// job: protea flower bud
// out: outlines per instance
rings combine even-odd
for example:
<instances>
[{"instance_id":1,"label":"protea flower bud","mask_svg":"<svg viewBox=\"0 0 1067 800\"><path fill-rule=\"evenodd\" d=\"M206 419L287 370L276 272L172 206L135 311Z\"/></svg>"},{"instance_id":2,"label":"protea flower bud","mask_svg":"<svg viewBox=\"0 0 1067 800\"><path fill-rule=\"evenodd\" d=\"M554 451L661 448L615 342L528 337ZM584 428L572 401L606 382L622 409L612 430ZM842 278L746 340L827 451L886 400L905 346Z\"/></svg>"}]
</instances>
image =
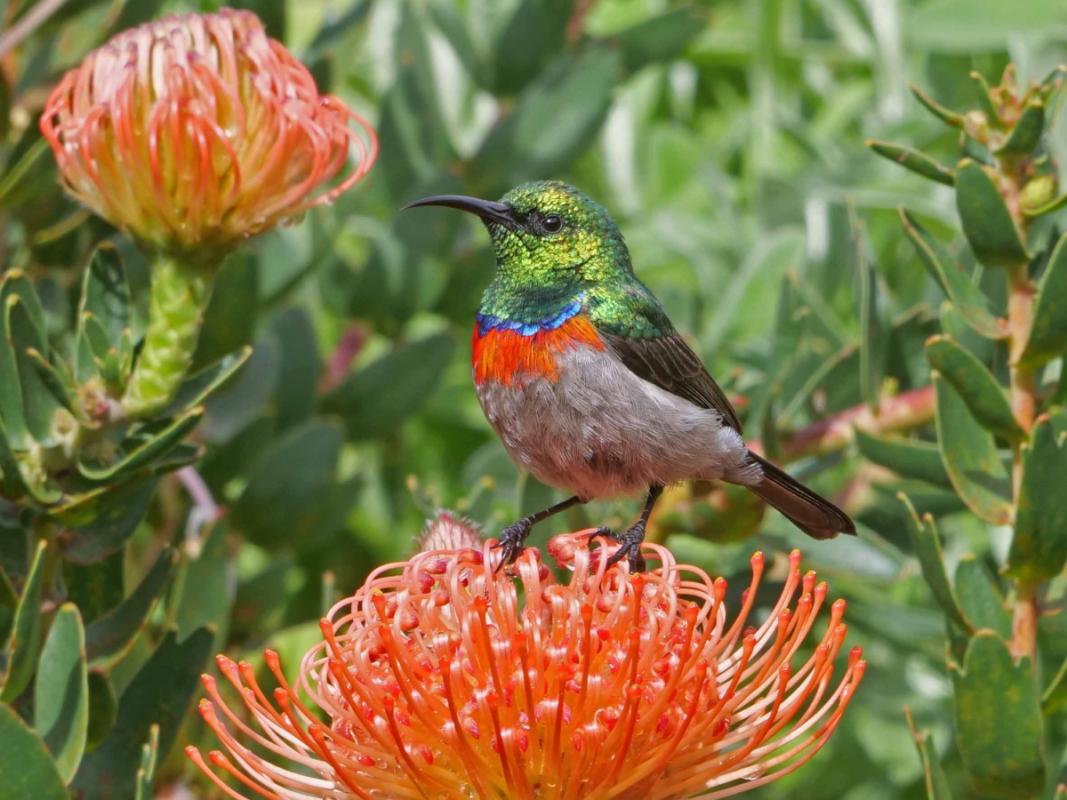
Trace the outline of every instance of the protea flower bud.
<instances>
[{"instance_id":1,"label":"protea flower bud","mask_svg":"<svg viewBox=\"0 0 1067 800\"><path fill-rule=\"evenodd\" d=\"M217 265L234 244L338 196L365 175L377 156L377 140L372 127L335 97L320 95L309 72L278 42L268 38L259 20L250 12L227 10L214 14L193 14L168 17L119 34L65 75L48 100L39 125L52 148L67 190L97 213L134 237L154 256L151 313L145 343L121 403L127 416L145 416L170 402L191 361ZM355 169L335 183L353 153Z\"/></svg>"},{"instance_id":2,"label":"protea flower bud","mask_svg":"<svg viewBox=\"0 0 1067 800\"><path fill-rule=\"evenodd\" d=\"M276 654L267 651L266 662L280 686L267 698L250 665L219 657L219 671L238 692L247 712L229 708L212 676L203 677L208 696L199 711L229 753L210 752L210 763L256 796L272 798L473 798L721 798L766 784L804 764L822 747L836 727L866 668L855 648L842 677L833 683L834 661L845 639L844 601L832 603L826 632L805 657L797 656L827 598L827 585L800 571L800 553L792 553L783 591L763 623L748 626L765 563L762 554L752 558L753 577L736 618L728 620L725 580L677 563L663 546L644 544L644 554L660 564L648 573L630 575L624 565L605 567L610 548L590 550L588 531L556 537L548 548L571 578L560 584L531 548L515 564L518 582L496 568L499 556L489 542L481 549L428 551L376 570L354 596L337 604L322 622L323 642L304 656L296 682L287 681ZM186 752L229 796L240 797L192 746Z\"/></svg>"},{"instance_id":3,"label":"protea flower bud","mask_svg":"<svg viewBox=\"0 0 1067 800\"><path fill-rule=\"evenodd\" d=\"M41 129L52 148L68 191L98 214L156 249L214 260L235 243L339 195L366 174L376 157L377 144L373 128L335 97L319 94L310 73L282 44L269 38L257 17L250 12L225 9L218 13L171 16L121 33L85 58L81 65L66 74L50 96L41 118ZM329 190L319 189L340 174L354 150L356 169Z\"/></svg>"}]
</instances>

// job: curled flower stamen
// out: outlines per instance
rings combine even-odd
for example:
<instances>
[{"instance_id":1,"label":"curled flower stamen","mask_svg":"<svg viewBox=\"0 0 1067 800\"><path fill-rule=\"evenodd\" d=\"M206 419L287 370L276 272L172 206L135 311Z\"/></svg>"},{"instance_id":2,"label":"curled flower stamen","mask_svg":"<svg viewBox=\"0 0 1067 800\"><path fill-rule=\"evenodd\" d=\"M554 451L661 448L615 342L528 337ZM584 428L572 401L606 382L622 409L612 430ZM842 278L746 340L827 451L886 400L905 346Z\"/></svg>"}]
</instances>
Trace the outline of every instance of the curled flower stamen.
<instances>
[{"instance_id":1,"label":"curled flower stamen","mask_svg":"<svg viewBox=\"0 0 1067 800\"><path fill-rule=\"evenodd\" d=\"M274 653L266 660L280 687L268 701L251 671L220 658L219 670L236 689L258 732L234 710L213 711L223 702L212 678L206 676L202 715L231 756L227 763L190 751L190 758L218 784L228 778L227 793L236 798L239 787L268 798L565 798L626 799L725 798L792 772L815 755L837 726L866 668L858 649L851 652L845 673L834 683L835 658L845 639L843 600L831 605L828 628L806 657L799 656L825 604L827 586L801 571L799 553L791 554L782 593L760 625L749 625L765 568L762 554L752 557L753 576L736 619L726 613L726 582L676 562L664 547L645 543L642 554L658 568L632 576L624 564L606 567L611 545L590 543L587 531L554 538L548 549L570 578L560 583L535 551L527 550L516 563L513 578L495 568L499 556L489 541L480 549L425 550L408 561L376 569L357 593L337 604L322 622L323 641L304 655L297 680L289 684ZM330 720L326 725L300 700L304 695Z\"/></svg>"}]
</instances>

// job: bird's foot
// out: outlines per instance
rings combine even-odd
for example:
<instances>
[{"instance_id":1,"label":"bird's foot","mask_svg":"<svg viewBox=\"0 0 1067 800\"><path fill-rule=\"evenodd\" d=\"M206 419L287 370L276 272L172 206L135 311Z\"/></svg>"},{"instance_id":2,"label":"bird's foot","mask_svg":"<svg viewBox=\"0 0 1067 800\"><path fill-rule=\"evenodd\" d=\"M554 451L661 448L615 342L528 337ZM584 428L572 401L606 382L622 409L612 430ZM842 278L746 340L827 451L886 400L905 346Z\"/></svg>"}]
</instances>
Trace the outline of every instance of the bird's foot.
<instances>
[{"instance_id":1,"label":"bird's foot","mask_svg":"<svg viewBox=\"0 0 1067 800\"><path fill-rule=\"evenodd\" d=\"M616 551L608 558L607 565L609 567L621 561L625 558L628 562L631 573L642 572L646 570L646 562L641 552L641 545L644 539L645 531L645 522L640 520L624 532L620 534L608 528L599 528L591 536L601 536L612 539L620 545Z\"/></svg>"},{"instance_id":2,"label":"bird's foot","mask_svg":"<svg viewBox=\"0 0 1067 800\"><path fill-rule=\"evenodd\" d=\"M496 569L498 570L507 565L513 564L523 550L525 541L529 535L532 528L531 522L526 519L522 519L502 529L498 542L495 547L502 551L502 558Z\"/></svg>"}]
</instances>

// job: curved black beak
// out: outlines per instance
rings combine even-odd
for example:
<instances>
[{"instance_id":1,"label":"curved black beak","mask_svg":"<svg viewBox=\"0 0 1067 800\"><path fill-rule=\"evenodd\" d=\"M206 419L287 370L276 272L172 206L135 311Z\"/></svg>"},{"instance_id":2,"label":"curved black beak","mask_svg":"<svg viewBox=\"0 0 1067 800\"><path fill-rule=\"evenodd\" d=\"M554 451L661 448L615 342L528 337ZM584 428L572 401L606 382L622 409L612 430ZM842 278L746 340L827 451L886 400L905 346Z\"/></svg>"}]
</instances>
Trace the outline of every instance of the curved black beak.
<instances>
[{"instance_id":1,"label":"curved black beak","mask_svg":"<svg viewBox=\"0 0 1067 800\"><path fill-rule=\"evenodd\" d=\"M512 213L512 209L506 204L462 195L436 195L417 200L405 206L403 210L425 206L443 206L453 208L474 214L482 218L487 223L493 222L513 225L516 221Z\"/></svg>"}]
</instances>

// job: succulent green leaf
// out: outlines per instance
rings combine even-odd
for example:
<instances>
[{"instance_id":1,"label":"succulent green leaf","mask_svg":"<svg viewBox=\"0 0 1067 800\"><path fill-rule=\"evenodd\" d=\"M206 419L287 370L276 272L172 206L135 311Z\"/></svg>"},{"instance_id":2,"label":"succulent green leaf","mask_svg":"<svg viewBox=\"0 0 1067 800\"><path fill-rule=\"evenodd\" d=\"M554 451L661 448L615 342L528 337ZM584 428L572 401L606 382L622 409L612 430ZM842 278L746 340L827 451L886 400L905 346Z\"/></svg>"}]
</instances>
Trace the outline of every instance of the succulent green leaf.
<instances>
[{"instance_id":1,"label":"succulent green leaf","mask_svg":"<svg viewBox=\"0 0 1067 800\"><path fill-rule=\"evenodd\" d=\"M67 599L77 605L82 616L83 624L88 625L118 605L126 595L125 586L125 560L123 552L117 552L106 558L89 566L66 560L63 563L63 581Z\"/></svg>"},{"instance_id":2,"label":"succulent green leaf","mask_svg":"<svg viewBox=\"0 0 1067 800\"><path fill-rule=\"evenodd\" d=\"M117 718L118 702L114 689L106 672L98 669L91 669L88 674L89 709L86 752L92 751L104 741L110 732Z\"/></svg>"},{"instance_id":3,"label":"succulent green leaf","mask_svg":"<svg viewBox=\"0 0 1067 800\"><path fill-rule=\"evenodd\" d=\"M6 169L0 176L0 208L10 207L16 204L25 194L24 190L42 176L45 170L50 169L49 160L46 156L50 147L44 138L40 137L18 158L17 162Z\"/></svg>"},{"instance_id":4,"label":"succulent green leaf","mask_svg":"<svg viewBox=\"0 0 1067 800\"><path fill-rule=\"evenodd\" d=\"M28 348L26 352L31 368L35 370L41 383L51 395L55 402L72 414L88 422L82 415L80 405L75 402L76 388L70 382L67 375L63 374L60 368L50 362L39 352L33 348Z\"/></svg>"},{"instance_id":5,"label":"succulent green leaf","mask_svg":"<svg viewBox=\"0 0 1067 800\"><path fill-rule=\"evenodd\" d=\"M0 567L0 641L6 642L10 635L14 622L19 599L5 570ZM3 657L0 655L0 669L3 668Z\"/></svg>"},{"instance_id":6,"label":"succulent green leaf","mask_svg":"<svg viewBox=\"0 0 1067 800\"><path fill-rule=\"evenodd\" d=\"M252 346L246 346L235 352L227 355L189 377L184 381L169 409L171 413L177 413L201 404L217 390L225 385L249 359L253 351Z\"/></svg>"},{"instance_id":7,"label":"succulent green leaf","mask_svg":"<svg viewBox=\"0 0 1067 800\"><path fill-rule=\"evenodd\" d=\"M564 48L566 29L576 0L519 0L518 4L513 4L514 12L501 29L493 44L493 73L495 80L494 88L498 93L511 94L520 90L532 79L540 73L549 58Z\"/></svg>"},{"instance_id":8,"label":"succulent green leaf","mask_svg":"<svg viewBox=\"0 0 1067 800\"><path fill-rule=\"evenodd\" d=\"M350 487L338 483L336 475L343 435L337 425L319 420L311 420L291 430L273 444L250 474L246 487L231 509L232 524L261 546L272 548L283 546L307 546L314 536L326 535L339 524L355 499Z\"/></svg>"},{"instance_id":9,"label":"succulent green leaf","mask_svg":"<svg viewBox=\"0 0 1067 800\"><path fill-rule=\"evenodd\" d=\"M998 119L997 107L993 99L993 92L988 82L983 74L976 70L972 70L968 75L977 85L978 90L977 95L981 111L985 115L986 119L995 124Z\"/></svg>"},{"instance_id":10,"label":"succulent green leaf","mask_svg":"<svg viewBox=\"0 0 1067 800\"><path fill-rule=\"evenodd\" d=\"M1007 639L1011 633L1011 615L1007 608L995 578L984 564L973 556L963 556L958 564L954 577L954 590L965 617L972 623L975 629L991 629Z\"/></svg>"},{"instance_id":11,"label":"succulent green leaf","mask_svg":"<svg viewBox=\"0 0 1067 800\"><path fill-rule=\"evenodd\" d=\"M963 115L953 111L935 101L918 86L911 84L909 87L914 96L918 99L921 104L926 108L935 116L947 124L954 127L962 127L964 120Z\"/></svg>"},{"instance_id":12,"label":"succulent green leaf","mask_svg":"<svg viewBox=\"0 0 1067 800\"><path fill-rule=\"evenodd\" d=\"M1020 441L1026 435L1016 422L1006 393L986 367L971 353L948 336L936 335L927 340L925 349L928 361L956 390L978 422L989 431L1012 441Z\"/></svg>"},{"instance_id":13,"label":"succulent green leaf","mask_svg":"<svg viewBox=\"0 0 1067 800\"><path fill-rule=\"evenodd\" d=\"M73 778L85 750L89 713L88 674L86 660L84 631L77 607L67 602L58 611L53 621L40 656L34 687L34 728L39 732L55 759L57 769L66 784Z\"/></svg>"},{"instance_id":14,"label":"succulent green leaf","mask_svg":"<svg viewBox=\"0 0 1067 800\"><path fill-rule=\"evenodd\" d=\"M311 416L318 402L317 389L322 369L313 321L306 309L294 306L283 311L272 321L270 331L278 343L281 351L280 371L275 391L275 402L279 424L284 429L305 420Z\"/></svg>"},{"instance_id":15,"label":"succulent green leaf","mask_svg":"<svg viewBox=\"0 0 1067 800\"><path fill-rule=\"evenodd\" d=\"M942 459L953 486L970 509L982 519L993 524L1008 524L1012 516L1010 479L997 451L992 434L975 419L966 403L950 382L934 370L932 376L936 397L936 424Z\"/></svg>"},{"instance_id":16,"label":"succulent green leaf","mask_svg":"<svg viewBox=\"0 0 1067 800\"><path fill-rule=\"evenodd\" d=\"M28 436L23 413L21 392L14 349L9 328L7 310L9 302L14 301L20 291L26 291L23 274L17 270L10 270L0 277L0 422L5 425L9 442L12 449L23 449L26 445Z\"/></svg>"},{"instance_id":17,"label":"succulent green leaf","mask_svg":"<svg viewBox=\"0 0 1067 800\"><path fill-rule=\"evenodd\" d=\"M45 581L46 563L48 559L46 542L40 541L37 546L15 614L13 625L5 647L6 659L6 671L0 696L0 701L11 702L19 696L29 683L35 670L42 634L41 605Z\"/></svg>"},{"instance_id":18,"label":"succulent green leaf","mask_svg":"<svg viewBox=\"0 0 1067 800\"><path fill-rule=\"evenodd\" d=\"M159 748L159 725L154 724L150 726L148 739L142 748L140 764L138 768L136 779L135 800L150 800L154 797L153 784L158 758Z\"/></svg>"},{"instance_id":19,"label":"succulent green leaf","mask_svg":"<svg viewBox=\"0 0 1067 800\"><path fill-rule=\"evenodd\" d=\"M873 140L868 140L866 144L872 151L897 164L928 179L950 186L955 185L955 177L952 170L944 166L926 154L914 149L892 143Z\"/></svg>"},{"instance_id":20,"label":"succulent green leaf","mask_svg":"<svg viewBox=\"0 0 1067 800\"><path fill-rule=\"evenodd\" d=\"M116 487L108 486L75 497L54 509L50 516L65 529L59 541L65 558L80 563L92 563L119 549L131 535L144 517L157 480L151 477L122 484Z\"/></svg>"},{"instance_id":21,"label":"succulent green leaf","mask_svg":"<svg viewBox=\"0 0 1067 800\"><path fill-rule=\"evenodd\" d=\"M1067 351L1067 233L1060 238L1049 259L1039 285L1029 337L1021 357L1021 363L1028 367L1035 368Z\"/></svg>"},{"instance_id":22,"label":"succulent green leaf","mask_svg":"<svg viewBox=\"0 0 1067 800\"><path fill-rule=\"evenodd\" d=\"M188 413L174 420L164 427L157 424L149 424L120 444L116 457L107 464L90 460L90 454L84 451L79 455L78 470L85 478L95 481L105 481L132 474L164 456L180 443L197 425L203 415L203 407L194 407Z\"/></svg>"},{"instance_id":23,"label":"succulent green leaf","mask_svg":"<svg viewBox=\"0 0 1067 800\"><path fill-rule=\"evenodd\" d=\"M108 666L124 654L159 599L168 582L176 562L176 553L170 548L164 550L141 582L125 600L106 614L89 625L86 630L86 649L89 660L94 667Z\"/></svg>"},{"instance_id":24,"label":"succulent green leaf","mask_svg":"<svg viewBox=\"0 0 1067 800\"><path fill-rule=\"evenodd\" d=\"M28 431L38 443L49 445L56 442L56 414L61 406L42 378L30 353L43 350L45 345L39 337L27 305L19 297L8 300L6 311L10 345L13 350L22 397L23 416Z\"/></svg>"},{"instance_id":25,"label":"succulent green leaf","mask_svg":"<svg viewBox=\"0 0 1067 800\"><path fill-rule=\"evenodd\" d=\"M942 462L939 449L936 444L913 439L874 436L856 428L855 439L859 452L868 460L895 472L902 477L920 480L933 484L948 487L952 486Z\"/></svg>"},{"instance_id":26,"label":"succulent green leaf","mask_svg":"<svg viewBox=\"0 0 1067 800\"><path fill-rule=\"evenodd\" d=\"M15 497L29 493L29 488L23 478L22 471L11 444L8 433L2 418L0 418L0 495Z\"/></svg>"},{"instance_id":27,"label":"succulent green leaf","mask_svg":"<svg viewBox=\"0 0 1067 800\"><path fill-rule=\"evenodd\" d=\"M84 757L72 786L83 800L111 800L115 798L136 796L137 769L140 765L144 742L148 740L152 725L159 725L158 759L164 760L175 739L182 719L195 693L199 676L211 651L213 636L209 628L200 628L184 640L178 641L175 631L169 632L132 680L120 697L117 719L108 736L101 745Z\"/></svg>"},{"instance_id":28,"label":"succulent green leaf","mask_svg":"<svg viewBox=\"0 0 1067 800\"><path fill-rule=\"evenodd\" d=\"M107 349L119 349L121 340L130 323L130 291L124 266L118 250L111 243L101 243L92 253L84 276L78 318L78 329L76 333L77 366L77 379L84 381L92 377L93 353L99 358L101 341L91 345L85 321L92 318L99 330L94 332L94 337L103 339Z\"/></svg>"},{"instance_id":29,"label":"succulent green leaf","mask_svg":"<svg viewBox=\"0 0 1067 800\"><path fill-rule=\"evenodd\" d=\"M976 256L985 265L1006 268L1013 268L1029 259L1024 243L999 190L985 168L970 159L963 159L957 167L956 201L964 232Z\"/></svg>"},{"instance_id":30,"label":"succulent green leaf","mask_svg":"<svg viewBox=\"0 0 1067 800\"><path fill-rule=\"evenodd\" d=\"M200 626L209 625L220 635L224 635L231 610L236 586L231 578L226 546L229 524L224 516L216 521L204 532L200 541L199 551L193 558L190 554L183 555L182 574L175 582L181 586L180 598L176 602L177 608L175 620L179 637L184 637Z\"/></svg>"},{"instance_id":31,"label":"succulent green leaf","mask_svg":"<svg viewBox=\"0 0 1067 800\"><path fill-rule=\"evenodd\" d=\"M949 581L943 558L940 540L935 520L931 514L919 515L907 495L899 493L898 498L906 507L908 514L908 531L916 557L918 558L923 575L934 597L944 612L957 626L965 631L972 631L972 625L965 616Z\"/></svg>"},{"instance_id":32,"label":"succulent green leaf","mask_svg":"<svg viewBox=\"0 0 1067 800\"><path fill-rule=\"evenodd\" d=\"M988 301L978 286L958 268L951 257L937 240L904 209L900 209L901 222L907 235L915 247L921 261L954 305L974 329L984 337L992 339L1001 339L1007 335L1006 329L990 311Z\"/></svg>"},{"instance_id":33,"label":"succulent green leaf","mask_svg":"<svg viewBox=\"0 0 1067 800\"><path fill-rule=\"evenodd\" d=\"M402 422L419 409L438 382L449 360L453 346L452 337L441 332L402 346L353 373L336 389L324 398L323 407L327 412L337 414L344 419L350 436L355 440L381 436L396 429Z\"/></svg>"},{"instance_id":34,"label":"succulent green leaf","mask_svg":"<svg viewBox=\"0 0 1067 800\"><path fill-rule=\"evenodd\" d=\"M651 63L670 61L680 56L689 44L704 28L708 14L706 10L696 5L690 5L676 8L626 29L611 38L622 54L623 64L627 72L633 72Z\"/></svg>"},{"instance_id":35,"label":"succulent green leaf","mask_svg":"<svg viewBox=\"0 0 1067 800\"><path fill-rule=\"evenodd\" d=\"M585 145L589 138L600 126L610 107L611 99L622 73L622 57L618 52L604 47L591 47L578 54L567 54L557 57L520 95L514 111L497 125L486 138L473 163L479 163L479 178L494 195L532 174L553 174L568 164Z\"/></svg>"},{"instance_id":36,"label":"succulent green leaf","mask_svg":"<svg viewBox=\"0 0 1067 800\"><path fill-rule=\"evenodd\" d=\"M853 243L855 263L858 274L860 330L861 334L859 346L860 376L860 388L864 399L871 408L876 408L880 400L885 367L885 356L887 332L880 313L878 274L876 267L866 251L868 246L862 225L853 222Z\"/></svg>"},{"instance_id":37,"label":"succulent green leaf","mask_svg":"<svg viewBox=\"0 0 1067 800\"><path fill-rule=\"evenodd\" d=\"M10 706L0 703L0 788L4 798L32 798L36 800L70 800L57 768L44 743L38 735L26 725Z\"/></svg>"},{"instance_id":38,"label":"succulent green leaf","mask_svg":"<svg viewBox=\"0 0 1067 800\"><path fill-rule=\"evenodd\" d=\"M923 769L927 800L953 800L951 790L946 776L943 770L929 731L925 730L919 730L915 724L910 709L905 708L905 716L919 755Z\"/></svg>"},{"instance_id":39,"label":"succulent green leaf","mask_svg":"<svg viewBox=\"0 0 1067 800\"><path fill-rule=\"evenodd\" d=\"M955 713L958 748L973 787L977 792L1001 797L1027 798L1041 792L1045 781L1045 768L1043 748L1043 720L1041 715L1035 678L1028 658L1014 661L1004 640L993 631L981 629L970 639L962 667L955 662L949 665L955 691Z\"/></svg>"},{"instance_id":40,"label":"succulent green leaf","mask_svg":"<svg viewBox=\"0 0 1067 800\"><path fill-rule=\"evenodd\" d=\"M1034 98L1025 107L1010 134L1000 147L995 152L999 155L1025 155L1031 153L1038 147L1045 128L1045 103L1039 98Z\"/></svg>"},{"instance_id":41,"label":"succulent green leaf","mask_svg":"<svg viewBox=\"0 0 1067 800\"><path fill-rule=\"evenodd\" d=\"M1042 695L1042 713L1047 717L1057 713L1067 704L1067 659L1064 659L1055 675Z\"/></svg>"},{"instance_id":42,"label":"succulent green leaf","mask_svg":"<svg viewBox=\"0 0 1067 800\"><path fill-rule=\"evenodd\" d=\"M1067 505L1060 494L1067 483L1067 433L1061 432L1067 424L1067 411L1060 411L1057 419L1047 416L1039 417L1032 431L1030 442L1022 446L1023 473L1018 495L1013 537L1007 563L1007 573L1022 582L1031 584L1059 574L1067 560Z\"/></svg>"}]
</instances>

